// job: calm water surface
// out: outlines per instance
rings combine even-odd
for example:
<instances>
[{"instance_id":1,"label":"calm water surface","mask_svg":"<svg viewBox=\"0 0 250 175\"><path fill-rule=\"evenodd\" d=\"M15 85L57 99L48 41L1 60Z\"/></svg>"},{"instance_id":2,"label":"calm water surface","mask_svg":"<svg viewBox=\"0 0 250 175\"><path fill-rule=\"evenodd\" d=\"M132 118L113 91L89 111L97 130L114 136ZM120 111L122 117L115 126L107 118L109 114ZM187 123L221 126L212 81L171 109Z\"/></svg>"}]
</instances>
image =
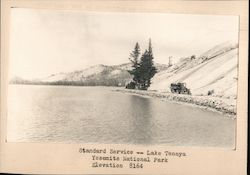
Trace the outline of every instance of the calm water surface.
<instances>
[{"instance_id":1,"label":"calm water surface","mask_svg":"<svg viewBox=\"0 0 250 175\"><path fill-rule=\"evenodd\" d=\"M9 85L9 89L7 130L8 130L7 140L11 142L35 142L90 143L113 143L136 144L159 144L181 146L205 146L228 147L233 148L235 140L235 120L230 119L220 114L193 107L177 104L162 101L158 99L148 98L112 91L112 88L98 87L74 87L52 86Z\"/></svg>"}]
</instances>

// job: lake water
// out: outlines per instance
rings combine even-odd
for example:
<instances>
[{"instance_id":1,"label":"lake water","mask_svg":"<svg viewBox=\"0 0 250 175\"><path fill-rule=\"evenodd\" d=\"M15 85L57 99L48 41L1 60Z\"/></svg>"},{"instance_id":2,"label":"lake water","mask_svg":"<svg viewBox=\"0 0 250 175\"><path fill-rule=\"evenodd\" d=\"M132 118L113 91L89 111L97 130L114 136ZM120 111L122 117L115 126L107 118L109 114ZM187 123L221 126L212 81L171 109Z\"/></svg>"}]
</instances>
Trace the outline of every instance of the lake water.
<instances>
[{"instance_id":1,"label":"lake water","mask_svg":"<svg viewBox=\"0 0 250 175\"><path fill-rule=\"evenodd\" d=\"M7 140L10 142L34 142L73 143L110 143L129 144L145 144L150 145L156 144L180 146L189 146L226 147L233 148L235 141L235 127L236 121L228 118L218 113L198 108L162 101L158 99L148 98L112 91L112 88L102 87L82 87L48 86L14 85L9 85L7 132Z\"/></svg>"}]
</instances>

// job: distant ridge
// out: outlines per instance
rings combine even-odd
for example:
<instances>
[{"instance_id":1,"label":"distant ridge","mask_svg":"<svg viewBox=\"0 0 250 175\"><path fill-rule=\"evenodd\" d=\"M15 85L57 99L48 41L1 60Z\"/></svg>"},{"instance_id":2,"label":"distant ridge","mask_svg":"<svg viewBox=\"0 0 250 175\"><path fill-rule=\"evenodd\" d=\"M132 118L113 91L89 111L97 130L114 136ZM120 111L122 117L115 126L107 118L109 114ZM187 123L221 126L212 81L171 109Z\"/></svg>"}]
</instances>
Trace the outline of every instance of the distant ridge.
<instances>
[{"instance_id":1,"label":"distant ridge","mask_svg":"<svg viewBox=\"0 0 250 175\"><path fill-rule=\"evenodd\" d=\"M79 70L67 73L63 73L53 74L47 77L39 79L33 80L25 80L21 78L14 77L10 82L10 83L15 84L34 84L57 85L71 85L94 86L124 86L129 82L130 82L132 78L130 74L127 71L132 69L132 64L130 63L124 63L124 64L108 66L108 65L99 64L82 70ZM159 71L167 69L167 66L163 64L159 64L157 63L155 64Z\"/></svg>"}]
</instances>

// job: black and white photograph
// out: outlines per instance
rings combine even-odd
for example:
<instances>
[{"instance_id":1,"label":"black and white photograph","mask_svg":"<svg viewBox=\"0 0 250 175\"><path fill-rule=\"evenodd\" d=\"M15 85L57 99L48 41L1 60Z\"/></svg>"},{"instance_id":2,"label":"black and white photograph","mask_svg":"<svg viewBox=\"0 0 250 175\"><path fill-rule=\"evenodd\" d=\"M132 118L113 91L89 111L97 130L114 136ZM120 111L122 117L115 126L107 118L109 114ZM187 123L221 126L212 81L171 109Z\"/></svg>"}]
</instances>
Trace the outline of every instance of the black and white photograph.
<instances>
[{"instance_id":1,"label":"black and white photograph","mask_svg":"<svg viewBox=\"0 0 250 175\"><path fill-rule=\"evenodd\" d=\"M77 143L143 145L162 145L173 146L226 148L234 151L236 143L237 104L239 35L239 16L227 15L215 15L195 14L127 12L106 12L12 8L10 16L10 32L8 71L8 77L7 142L38 143L58 143L73 144Z\"/></svg>"}]
</instances>

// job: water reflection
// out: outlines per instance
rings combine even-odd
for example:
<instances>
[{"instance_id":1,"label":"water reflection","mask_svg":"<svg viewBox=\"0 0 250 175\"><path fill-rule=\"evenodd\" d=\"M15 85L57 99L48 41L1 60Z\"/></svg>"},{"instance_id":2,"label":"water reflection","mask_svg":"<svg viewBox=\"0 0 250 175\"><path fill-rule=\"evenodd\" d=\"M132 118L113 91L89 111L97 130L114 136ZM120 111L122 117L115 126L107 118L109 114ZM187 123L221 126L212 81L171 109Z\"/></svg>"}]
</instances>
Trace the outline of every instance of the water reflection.
<instances>
[{"instance_id":1,"label":"water reflection","mask_svg":"<svg viewBox=\"0 0 250 175\"><path fill-rule=\"evenodd\" d=\"M131 111L130 123L129 124L130 134L129 138L133 139L135 143L141 144L146 143L144 144L152 143L153 141L153 132L152 132L154 129L152 120L154 120L154 116L152 113L152 106L151 101L150 99L131 95L130 98L130 103L129 103Z\"/></svg>"}]
</instances>

